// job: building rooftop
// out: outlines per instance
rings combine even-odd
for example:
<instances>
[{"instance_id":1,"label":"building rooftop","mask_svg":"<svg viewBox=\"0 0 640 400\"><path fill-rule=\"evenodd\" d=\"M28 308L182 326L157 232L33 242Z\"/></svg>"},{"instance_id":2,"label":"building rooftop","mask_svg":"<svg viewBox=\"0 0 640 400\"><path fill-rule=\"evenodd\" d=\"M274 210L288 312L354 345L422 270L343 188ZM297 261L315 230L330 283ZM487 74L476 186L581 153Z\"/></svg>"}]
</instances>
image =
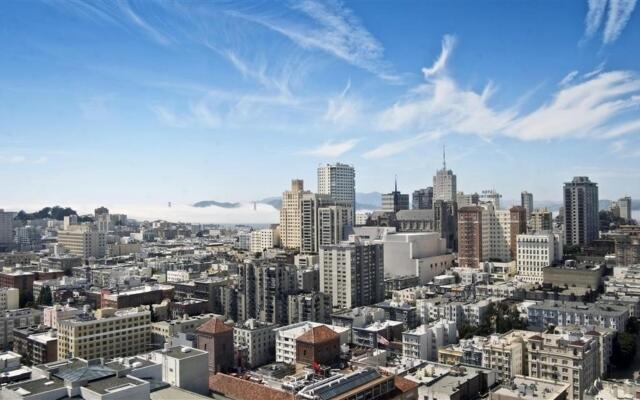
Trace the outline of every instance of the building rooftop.
<instances>
[{"instance_id":1,"label":"building rooftop","mask_svg":"<svg viewBox=\"0 0 640 400\"><path fill-rule=\"evenodd\" d=\"M210 334L217 334L227 332L233 332L233 327L225 324L223 320L219 318L214 317L200 326L196 330L197 333Z\"/></svg>"},{"instance_id":2,"label":"building rooftop","mask_svg":"<svg viewBox=\"0 0 640 400\"><path fill-rule=\"evenodd\" d=\"M311 329L297 338L296 340L300 342L313 344L316 343L323 343L329 341L338 339L339 335L331 329L323 325L321 325Z\"/></svg>"},{"instance_id":3,"label":"building rooftop","mask_svg":"<svg viewBox=\"0 0 640 400\"><path fill-rule=\"evenodd\" d=\"M217 374L211 374L209 378L209 389L215 393L219 393L230 399L237 400L295 400L295 395L282 391L263 384L258 383L224 374L219 373Z\"/></svg>"}]
</instances>

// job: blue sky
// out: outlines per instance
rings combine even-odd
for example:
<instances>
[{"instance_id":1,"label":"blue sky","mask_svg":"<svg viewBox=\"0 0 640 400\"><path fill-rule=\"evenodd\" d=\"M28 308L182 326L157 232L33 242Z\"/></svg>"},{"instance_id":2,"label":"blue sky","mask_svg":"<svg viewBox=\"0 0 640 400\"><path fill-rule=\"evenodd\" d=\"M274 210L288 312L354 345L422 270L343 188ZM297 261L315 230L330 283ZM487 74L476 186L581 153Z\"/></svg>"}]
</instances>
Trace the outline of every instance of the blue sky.
<instances>
[{"instance_id":1,"label":"blue sky","mask_svg":"<svg viewBox=\"0 0 640 400\"><path fill-rule=\"evenodd\" d=\"M3 183L0 204L103 203L191 203L199 200L248 201L280 194L294 177L302 177L313 190L317 163L340 161L356 165L358 192L391 190L396 173L402 192L428 186L441 161L442 146L446 144L448 165L458 176L459 190L470 192L494 187L510 200L526 189L540 200L560 200L562 183L575 175L587 175L600 184L601 198L640 197L640 19L633 0L606 0L547 2L422 1L286 2L21 1L9 0L0 4L0 178Z\"/></svg>"}]
</instances>

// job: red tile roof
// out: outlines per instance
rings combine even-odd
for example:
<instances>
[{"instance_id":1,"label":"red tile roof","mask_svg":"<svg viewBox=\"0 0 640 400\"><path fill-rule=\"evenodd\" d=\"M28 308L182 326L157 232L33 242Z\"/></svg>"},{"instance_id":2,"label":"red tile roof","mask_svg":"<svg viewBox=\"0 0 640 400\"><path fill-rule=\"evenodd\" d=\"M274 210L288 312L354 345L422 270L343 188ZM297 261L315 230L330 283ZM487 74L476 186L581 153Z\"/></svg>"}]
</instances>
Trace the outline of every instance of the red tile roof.
<instances>
[{"instance_id":1,"label":"red tile roof","mask_svg":"<svg viewBox=\"0 0 640 400\"><path fill-rule=\"evenodd\" d=\"M403 377L395 375L394 379L394 383L395 387L403 393L405 393L414 390L418 387L417 383Z\"/></svg>"},{"instance_id":2,"label":"red tile roof","mask_svg":"<svg viewBox=\"0 0 640 400\"><path fill-rule=\"evenodd\" d=\"M221 394L234 400L293 400L296 398L292 394L272 388L263 384L252 382L248 380L239 378L224 374L219 373L209 375L209 389L214 392Z\"/></svg>"},{"instance_id":3,"label":"red tile roof","mask_svg":"<svg viewBox=\"0 0 640 400\"><path fill-rule=\"evenodd\" d=\"M196 333L214 334L226 332L233 331L233 327L227 325L220 319L214 317L196 329Z\"/></svg>"},{"instance_id":4,"label":"red tile roof","mask_svg":"<svg viewBox=\"0 0 640 400\"><path fill-rule=\"evenodd\" d=\"M336 332L329 328L324 325L319 326L315 327L298 337L296 340L300 342L313 344L316 343L321 343L326 342L340 337Z\"/></svg>"}]
</instances>

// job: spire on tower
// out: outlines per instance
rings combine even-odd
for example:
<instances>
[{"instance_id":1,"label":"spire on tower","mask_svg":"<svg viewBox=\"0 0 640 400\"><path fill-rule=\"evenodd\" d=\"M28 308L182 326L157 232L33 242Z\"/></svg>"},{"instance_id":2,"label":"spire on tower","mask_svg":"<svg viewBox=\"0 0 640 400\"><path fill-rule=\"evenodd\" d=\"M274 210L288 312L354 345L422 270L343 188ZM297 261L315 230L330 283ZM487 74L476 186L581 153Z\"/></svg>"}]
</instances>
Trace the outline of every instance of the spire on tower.
<instances>
[{"instance_id":1,"label":"spire on tower","mask_svg":"<svg viewBox=\"0 0 640 400\"><path fill-rule=\"evenodd\" d=\"M395 187L394 191L397 192L397 173L395 176Z\"/></svg>"},{"instance_id":2,"label":"spire on tower","mask_svg":"<svg viewBox=\"0 0 640 400\"><path fill-rule=\"evenodd\" d=\"M443 170L446 170L446 158L445 149L446 147L443 143Z\"/></svg>"}]
</instances>

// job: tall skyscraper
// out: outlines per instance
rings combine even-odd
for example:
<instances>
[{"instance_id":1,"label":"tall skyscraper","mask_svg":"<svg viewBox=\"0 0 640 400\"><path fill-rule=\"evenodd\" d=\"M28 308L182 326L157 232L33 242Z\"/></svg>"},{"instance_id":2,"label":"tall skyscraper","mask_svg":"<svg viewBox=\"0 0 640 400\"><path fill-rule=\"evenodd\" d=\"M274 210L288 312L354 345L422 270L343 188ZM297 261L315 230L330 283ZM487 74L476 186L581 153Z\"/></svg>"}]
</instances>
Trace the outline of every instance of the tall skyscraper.
<instances>
[{"instance_id":1,"label":"tall skyscraper","mask_svg":"<svg viewBox=\"0 0 640 400\"><path fill-rule=\"evenodd\" d=\"M436 200L433 205L434 229L440 233L440 237L446 240L447 248L455 252L458 248L458 244L457 221L458 217L457 213L458 207L456 201L448 201Z\"/></svg>"},{"instance_id":2,"label":"tall skyscraper","mask_svg":"<svg viewBox=\"0 0 640 400\"><path fill-rule=\"evenodd\" d=\"M443 149L443 168L437 171L433 179L433 189L434 193L433 200L453 201L456 201L457 191L456 175L451 170L447 170L446 165L446 158L444 148Z\"/></svg>"},{"instance_id":3,"label":"tall skyscraper","mask_svg":"<svg viewBox=\"0 0 640 400\"><path fill-rule=\"evenodd\" d=\"M337 201L325 194L306 193L302 195L301 204L301 234L300 251L303 253L317 253L320 247L324 245L336 244L344 239L344 231L345 227L352 226L354 221L353 210L351 203Z\"/></svg>"},{"instance_id":4,"label":"tall skyscraper","mask_svg":"<svg viewBox=\"0 0 640 400\"><path fill-rule=\"evenodd\" d=\"M390 211L397 212L401 210L409 210L409 195L399 192L397 186L397 180L396 178L394 191L390 193L382 194L381 198L382 206L382 211Z\"/></svg>"},{"instance_id":5,"label":"tall skyscraper","mask_svg":"<svg viewBox=\"0 0 640 400\"><path fill-rule=\"evenodd\" d=\"M2 209L0 209L0 244L8 244L13 242L13 226L14 212L6 212Z\"/></svg>"},{"instance_id":6,"label":"tall skyscraper","mask_svg":"<svg viewBox=\"0 0 640 400\"><path fill-rule=\"evenodd\" d=\"M564 230L565 244L570 245L586 245L598 238L599 223L598 200L598 188L597 183L590 181L588 177L584 176L573 177L573 180L564 184Z\"/></svg>"},{"instance_id":7,"label":"tall skyscraper","mask_svg":"<svg viewBox=\"0 0 640 400\"><path fill-rule=\"evenodd\" d=\"M373 304L384 300L384 266L383 245L356 239L350 242L343 242L337 245L322 247L320 253L320 291L331 296L333 308L351 308Z\"/></svg>"},{"instance_id":8,"label":"tall skyscraper","mask_svg":"<svg viewBox=\"0 0 640 400\"><path fill-rule=\"evenodd\" d=\"M521 206L525 208L526 212L526 216L528 220L529 219L534 209L533 206L533 194L526 191L522 191L524 192L521 192Z\"/></svg>"},{"instance_id":9,"label":"tall skyscraper","mask_svg":"<svg viewBox=\"0 0 640 400\"><path fill-rule=\"evenodd\" d=\"M482 208L478 206L461 207L458 211L458 224L457 228L458 234L458 266L468 268L477 268L482 260L483 256L482 234L483 228Z\"/></svg>"},{"instance_id":10,"label":"tall skyscraper","mask_svg":"<svg viewBox=\"0 0 640 400\"><path fill-rule=\"evenodd\" d=\"M433 187L428 187L423 189L419 189L413 192L412 199L412 209L433 209Z\"/></svg>"},{"instance_id":11,"label":"tall skyscraper","mask_svg":"<svg viewBox=\"0 0 640 400\"><path fill-rule=\"evenodd\" d=\"M301 244L301 204L302 196L306 193L311 193L304 191L304 184L302 179L293 179L291 183L291 190L283 192L282 199L282 203L280 213L280 230L282 246L286 248L299 249Z\"/></svg>"},{"instance_id":12,"label":"tall skyscraper","mask_svg":"<svg viewBox=\"0 0 640 400\"><path fill-rule=\"evenodd\" d=\"M355 194L355 171L354 167L346 164L338 163L334 164L324 164L319 166L317 170L318 186L317 190L318 194L323 194L330 195L333 200L340 202L346 202L352 204L353 213L355 214L356 201Z\"/></svg>"}]
</instances>

